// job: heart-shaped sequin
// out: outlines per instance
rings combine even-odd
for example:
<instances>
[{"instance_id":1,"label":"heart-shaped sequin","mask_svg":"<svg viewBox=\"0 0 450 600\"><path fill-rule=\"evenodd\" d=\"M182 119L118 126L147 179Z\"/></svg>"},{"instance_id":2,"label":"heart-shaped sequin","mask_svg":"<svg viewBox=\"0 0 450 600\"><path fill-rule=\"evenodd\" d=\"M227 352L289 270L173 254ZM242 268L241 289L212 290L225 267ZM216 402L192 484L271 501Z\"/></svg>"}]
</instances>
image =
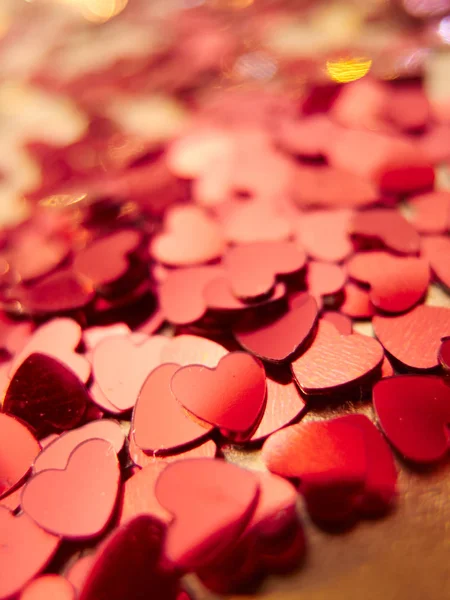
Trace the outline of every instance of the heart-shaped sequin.
<instances>
[{"instance_id":1,"label":"heart-shaped sequin","mask_svg":"<svg viewBox=\"0 0 450 600\"><path fill-rule=\"evenodd\" d=\"M186 447L202 443L211 431L211 427L203 427L189 417L175 397L171 389L171 380L180 367L173 364L163 364L156 369L148 376L141 389L134 409L130 434L134 437L135 444L150 455L163 454L169 454L174 450L181 450Z\"/></svg>"},{"instance_id":2,"label":"heart-shaped sequin","mask_svg":"<svg viewBox=\"0 0 450 600\"><path fill-rule=\"evenodd\" d=\"M0 412L0 498L7 494L12 490L24 479L40 450L40 445L29 429L18 420L13 417Z\"/></svg>"},{"instance_id":3,"label":"heart-shaped sequin","mask_svg":"<svg viewBox=\"0 0 450 600\"><path fill-rule=\"evenodd\" d=\"M69 538L93 538L103 531L112 516L119 488L120 472L116 452L107 440L91 439L77 446L70 456L65 469L50 469L39 472L28 481L22 494L22 507L25 513L47 531Z\"/></svg>"},{"instance_id":4,"label":"heart-shaped sequin","mask_svg":"<svg viewBox=\"0 0 450 600\"><path fill-rule=\"evenodd\" d=\"M264 367L260 361L249 354L242 352L233 352L222 358L215 370L199 365L194 365L183 367L174 374L171 381L171 389L177 399L185 409L192 413L198 418L219 428L228 438L244 440L250 437L259 420L264 406L266 387Z\"/></svg>"},{"instance_id":5,"label":"heart-shaped sequin","mask_svg":"<svg viewBox=\"0 0 450 600\"><path fill-rule=\"evenodd\" d=\"M422 258L400 258L392 256L384 252L374 252L360 253L351 258L348 264L348 270L349 276L356 280L370 285L370 300L378 308L390 313L396 313L403 312L411 308L423 298L427 291L430 278L429 268L426 260Z\"/></svg>"},{"instance_id":6,"label":"heart-shaped sequin","mask_svg":"<svg viewBox=\"0 0 450 600\"><path fill-rule=\"evenodd\" d=\"M7 388L3 404L3 411L21 419L33 427L38 436L44 435L50 431L57 430L66 430L76 426L81 420L90 401L89 395L83 384L74 373L52 357L43 354L35 353L28 356L15 373Z\"/></svg>"},{"instance_id":7,"label":"heart-shaped sequin","mask_svg":"<svg viewBox=\"0 0 450 600\"><path fill-rule=\"evenodd\" d=\"M293 375L302 391L309 394L332 391L359 382L364 378L370 376L382 363L384 354L382 346L372 338L358 334L341 335L332 324L322 320L319 324L317 334L309 348L292 363L291 367Z\"/></svg>"},{"instance_id":8,"label":"heart-shaped sequin","mask_svg":"<svg viewBox=\"0 0 450 600\"><path fill-rule=\"evenodd\" d=\"M391 443L406 459L419 463L431 463L439 461L446 454L449 447L450 399L450 388L444 380L439 377L430 375L402 375L381 380L373 388L373 402L378 420L386 436Z\"/></svg>"},{"instance_id":9,"label":"heart-shaped sequin","mask_svg":"<svg viewBox=\"0 0 450 600\"><path fill-rule=\"evenodd\" d=\"M256 508L259 491L258 479L250 472L220 460L196 459L171 463L160 475L156 485L155 493L160 504L175 517L168 529L165 552L168 558L177 566L185 571L194 570L220 561L221 557L232 551L238 537L242 533L249 522ZM177 493L182 488L183 494Z\"/></svg>"},{"instance_id":10,"label":"heart-shaped sequin","mask_svg":"<svg viewBox=\"0 0 450 600\"><path fill-rule=\"evenodd\" d=\"M375 334L387 352L405 366L416 369L431 369L438 366L438 354L441 338L450 335L450 308L421 305L404 315L393 317L376 316L373 320Z\"/></svg>"}]
</instances>

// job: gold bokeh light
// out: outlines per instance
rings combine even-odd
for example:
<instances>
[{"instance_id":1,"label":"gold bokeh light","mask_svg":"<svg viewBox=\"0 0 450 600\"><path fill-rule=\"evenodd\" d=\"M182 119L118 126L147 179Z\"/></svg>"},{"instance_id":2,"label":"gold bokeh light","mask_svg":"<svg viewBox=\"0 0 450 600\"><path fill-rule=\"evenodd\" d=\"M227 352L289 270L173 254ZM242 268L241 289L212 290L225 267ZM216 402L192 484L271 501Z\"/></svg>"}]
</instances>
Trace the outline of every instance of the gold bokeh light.
<instances>
[{"instance_id":1,"label":"gold bokeh light","mask_svg":"<svg viewBox=\"0 0 450 600\"><path fill-rule=\"evenodd\" d=\"M328 60L326 63L326 69L328 74L332 80L341 83L348 83L362 78L370 71L372 64L372 60L367 58L352 58L350 59Z\"/></svg>"}]
</instances>

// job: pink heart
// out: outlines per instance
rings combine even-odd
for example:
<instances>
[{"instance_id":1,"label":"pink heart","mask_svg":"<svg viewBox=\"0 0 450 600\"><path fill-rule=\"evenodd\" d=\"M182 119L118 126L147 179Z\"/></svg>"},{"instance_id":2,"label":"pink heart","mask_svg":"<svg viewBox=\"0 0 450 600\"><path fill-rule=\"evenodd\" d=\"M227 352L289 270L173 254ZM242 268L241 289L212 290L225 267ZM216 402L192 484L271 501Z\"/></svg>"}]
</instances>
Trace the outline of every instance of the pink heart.
<instances>
[{"instance_id":1,"label":"pink heart","mask_svg":"<svg viewBox=\"0 0 450 600\"><path fill-rule=\"evenodd\" d=\"M232 438L246 439L250 436L261 415L265 399L266 387L264 367L259 360L244 352L233 352L222 358L215 370L197 365L182 367L172 377L171 386L173 393L183 407L200 419L221 429Z\"/></svg>"},{"instance_id":2,"label":"pink heart","mask_svg":"<svg viewBox=\"0 0 450 600\"><path fill-rule=\"evenodd\" d=\"M40 445L29 429L18 420L13 417L6 414L0 413L0 498L1 498L19 484L29 471L34 460L39 453L40 449Z\"/></svg>"},{"instance_id":3,"label":"pink heart","mask_svg":"<svg viewBox=\"0 0 450 600\"><path fill-rule=\"evenodd\" d=\"M6 508L0 506L0 560L2 567L2 575L0 579L0 598L4 599L12 597L22 589L24 585L44 569L56 551L60 543L60 538L45 531L26 514L22 513L16 516Z\"/></svg>"},{"instance_id":4,"label":"pink heart","mask_svg":"<svg viewBox=\"0 0 450 600\"><path fill-rule=\"evenodd\" d=\"M161 350L167 343L167 338L163 336L152 336L142 343L136 344L131 337L120 336L105 339L96 346L93 353L93 371L96 382L111 404L121 411L126 411L133 407L137 400L139 392L146 378L155 368L161 364Z\"/></svg>"},{"instance_id":5,"label":"pink heart","mask_svg":"<svg viewBox=\"0 0 450 600\"><path fill-rule=\"evenodd\" d=\"M22 496L22 509L38 524L49 532L69 538L86 538L95 537L103 531L112 516L119 488L120 472L117 456L113 447L107 440L92 439L82 443L73 451L64 470L51 469L42 471L33 476L25 486Z\"/></svg>"},{"instance_id":6,"label":"pink heart","mask_svg":"<svg viewBox=\"0 0 450 600\"><path fill-rule=\"evenodd\" d=\"M257 298L270 292L275 285L276 277L282 275L288 275L300 271L305 266L305 254L292 242L285 242L258 242L236 246L228 250L224 258L224 265L233 292L238 298L245 299Z\"/></svg>"},{"instance_id":7,"label":"pink heart","mask_svg":"<svg viewBox=\"0 0 450 600\"><path fill-rule=\"evenodd\" d=\"M222 235L221 230L217 224L205 211L198 207L186 205L171 207L166 214L164 226L167 232L155 236L150 245L150 254L158 261L171 266L185 266L205 263L221 256L225 248L225 244Z\"/></svg>"},{"instance_id":8,"label":"pink heart","mask_svg":"<svg viewBox=\"0 0 450 600\"><path fill-rule=\"evenodd\" d=\"M75 351L80 343L82 335L82 331L80 325L71 319L65 318L56 318L46 323L40 327L34 332L25 346L14 358L12 362L9 374L11 378L17 369L26 358L31 354L36 352L48 355L64 363L66 367L70 369L85 383L89 380L91 369L89 361L83 356Z\"/></svg>"},{"instance_id":9,"label":"pink heart","mask_svg":"<svg viewBox=\"0 0 450 600\"><path fill-rule=\"evenodd\" d=\"M34 473L49 469L58 469L63 470L67 464L72 453L80 444L88 440L95 439L107 440L113 447L117 454L121 451L125 440L125 435L118 422L111 419L98 419L90 422L76 429L64 433L57 437L44 447L34 461L33 468Z\"/></svg>"},{"instance_id":10,"label":"pink heart","mask_svg":"<svg viewBox=\"0 0 450 600\"><path fill-rule=\"evenodd\" d=\"M175 516L169 527L166 542L166 555L175 565L187 571L194 570L220 561L233 547L253 515L257 502L259 492L257 478L251 472L220 460L198 459L171 463L160 475L156 485L156 496L161 505Z\"/></svg>"},{"instance_id":11,"label":"pink heart","mask_svg":"<svg viewBox=\"0 0 450 600\"><path fill-rule=\"evenodd\" d=\"M180 450L184 447L203 443L213 427L205 428L190 419L174 396L170 386L172 378L180 367L173 364L165 364L157 368L148 376L141 389L134 409L130 433L134 438L135 443L143 450L151 455L162 454L170 454L174 450Z\"/></svg>"},{"instance_id":12,"label":"pink heart","mask_svg":"<svg viewBox=\"0 0 450 600\"><path fill-rule=\"evenodd\" d=\"M444 457L448 450L450 443L449 427L450 423L450 388L441 377L427 375L404 375L381 380L373 388L373 402L378 420L386 436L391 443L406 459L420 463L433 463Z\"/></svg>"}]
</instances>

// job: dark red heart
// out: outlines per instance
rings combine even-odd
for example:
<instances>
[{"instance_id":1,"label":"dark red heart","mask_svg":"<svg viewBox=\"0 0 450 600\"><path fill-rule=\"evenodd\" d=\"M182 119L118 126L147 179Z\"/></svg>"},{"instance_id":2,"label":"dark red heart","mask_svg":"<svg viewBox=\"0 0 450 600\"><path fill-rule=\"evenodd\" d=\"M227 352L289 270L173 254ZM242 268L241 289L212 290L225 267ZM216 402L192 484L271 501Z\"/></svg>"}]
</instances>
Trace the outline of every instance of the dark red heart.
<instances>
[{"instance_id":1,"label":"dark red heart","mask_svg":"<svg viewBox=\"0 0 450 600\"><path fill-rule=\"evenodd\" d=\"M59 431L73 428L80 422L90 401L89 395L85 387L75 374L58 361L44 354L34 353L29 356L16 371L7 389L3 405L3 411L7 413L18 417L33 427L39 437L55 430Z\"/></svg>"},{"instance_id":2,"label":"dark red heart","mask_svg":"<svg viewBox=\"0 0 450 600\"><path fill-rule=\"evenodd\" d=\"M79 594L79 600L140 600L144 598L153 596L159 600L177 600L178 579L171 568L163 561L162 555L165 533L165 525L157 519L148 515L142 515L137 517L115 530L98 550Z\"/></svg>"},{"instance_id":3,"label":"dark red heart","mask_svg":"<svg viewBox=\"0 0 450 600\"><path fill-rule=\"evenodd\" d=\"M447 452L450 444L449 428L450 424L450 388L442 378L429 375L404 375L381 380L373 388L373 402L378 420L386 436L394 447L407 459L419 463L431 463L436 462L443 458Z\"/></svg>"}]
</instances>

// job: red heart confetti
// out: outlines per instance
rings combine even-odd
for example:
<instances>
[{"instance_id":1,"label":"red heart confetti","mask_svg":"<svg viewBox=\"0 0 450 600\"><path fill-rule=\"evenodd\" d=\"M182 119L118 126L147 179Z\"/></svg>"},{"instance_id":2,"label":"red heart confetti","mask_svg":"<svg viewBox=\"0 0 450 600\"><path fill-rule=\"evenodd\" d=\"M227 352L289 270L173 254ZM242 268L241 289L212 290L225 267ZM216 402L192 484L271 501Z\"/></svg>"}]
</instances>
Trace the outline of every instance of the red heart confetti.
<instances>
[{"instance_id":1,"label":"red heart confetti","mask_svg":"<svg viewBox=\"0 0 450 600\"><path fill-rule=\"evenodd\" d=\"M31 432L18 420L13 417L0 412L0 498L12 491L26 476L40 450L39 444Z\"/></svg>"},{"instance_id":2,"label":"red heart confetti","mask_svg":"<svg viewBox=\"0 0 450 600\"><path fill-rule=\"evenodd\" d=\"M447 452L449 446L448 427L450 423L450 389L441 377L429 375L404 375L381 380L374 386L373 395L373 402L378 420L386 436L393 446L408 460L419 463L431 463L439 461Z\"/></svg>"},{"instance_id":3,"label":"red heart confetti","mask_svg":"<svg viewBox=\"0 0 450 600\"><path fill-rule=\"evenodd\" d=\"M118 455L124 445L125 437L118 421L102 419L90 422L78 428L64 433L57 437L45 446L33 462L33 470L34 473L49 469L64 469L67 464L71 454L80 444L88 440L97 439L108 440Z\"/></svg>"},{"instance_id":4,"label":"red heart confetti","mask_svg":"<svg viewBox=\"0 0 450 600\"><path fill-rule=\"evenodd\" d=\"M412 225L398 212L395 210L377 208L360 212L354 215L349 227L349 231L351 234L369 242L373 240L393 251L402 254L416 254L419 250L420 241L419 236Z\"/></svg>"},{"instance_id":5,"label":"red heart confetti","mask_svg":"<svg viewBox=\"0 0 450 600\"><path fill-rule=\"evenodd\" d=\"M264 413L258 426L251 438L250 442L258 442L264 439L279 429L290 424L298 418L304 411L306 403L290 376L279 376L278 378L267 376L266 381L267 390L266 393L266 402Z\"/></svg>"},{"instance_id":6,"label":"red heart confetti","mask_svg":"<svg viewBox=\"0 0 450 600\"><path fill-rule=\"evenodd\" d=\"M133 230L123 230L95 241L77 254L74 260L73 265L74 270L89 280L96 289L101 289L113 283L117 280L125 275L129 268L127 256L136 250L140 242L141 238L138 232Z\"/></svg>"},{"instance_id":7,"label":"red heart confetti","mask_svg":"<svg viewBox=\"0 0 450 600\"><path fill-rule=\"evenodd\" d=\"M355 255L348 263L348 272L350 277L371 286L370 299L374 306L387 312L394 313L402 312L411 308L423 298L428 288L430 276L428 264L423 258L397 258L383 252L368 252Z\"/></svg>"},{"instance_id":8,"label":"red heart confetti","mask_svg":"<svg viewBox=\"0 0 450 600\"><path fill-rule=\"evenodd\" d=\"M221 231L217 224L200 208L193 206L179 206L169 210L165 218L165 227L168 231L155 237L151 242L150 251L151 255L157 260L168 265L177 266L195 265L208 262L221 256L224 250L224 242L221 235Z\"/></svg>"},{"instance_id":9,"label":"red heart confetti","mask_svg":"<svg viewBox=\"0 0 450 600\"><path fill-rule=\"evenodd\" d=\"M430 234L438 234L443 233L450 228L450 192L442 190L443 191L435 191L419 195L409 200L409 206L413 209L412 222L414 226L419 233Z\"/></svg>"},{"instance_id":10,"label":"red heart confetti","mask_svg":"<svg viewBox=\"0 0 450 600\"><path fill-rule=\"evenodd\" d=\"M317 334L313 342L303 355L292 362L291 367L294 378L302 391L309 394L332 391L358 382L372 373L381 365L383 358L383 348L376 340L359 334L341 335L332 324L322 320L319 324Z\"/></svg>"},{"instance_id":11,"label":"red heart confetti","mask_svg":"<svg viewBox=\"0 0 450 600\"><path fill-rule=\"evenodd\" d=\"M156 484L156 496L161 505L175 516L168 529L165 552L167 556L175 565L184 570L195 570L220 561L221 556L229 552L249 522L256 508L259 490L258 480L252 473L222 461L206 459L196 459L173 463L163 470ZM174 492L180 487L184 490L182 496Z\"/></svg>"},{"instance_id":12,"label":"red heart confetti","mask_svg":"<svg viewBox=\"0 0 450 600\"><path fill-rule=\"evenodd\" d=\"M49 532L69 538L85 538L94 537L102 532L111 518L119 487L120 472L116 452L107 440L93 439L84 442L75 448L70 456L65 469L50 469L41 471L32 477L26 485L22 494L22 507L25 513ZM84 510L89 505L89 511Z\"/></svg>"},{"instance_id":13,"label":"red heart confetti","mask_svg":"<svg viewBox=\"0 0 450 600\"><path fill-rule=\"evenodd\" d=\"M240 299L251 299L266 295L271 291L275 284L276 276L291 274L302 270L305 264L305 258L303 252L297 249L292 242L262 242L237 246L229 250L224 258L224 265L234 294Z\"/></svg>"},{"instance_id":14,"label":"red heart confetti","mask_svg":"<svg viewBox=\"0 0 450 600\"><path fill-rule=\"evenodd\" d=\"M160 363L161 350L167 342L163 336L153 336L140 343L136 343L131 336L109 337L95 347L93 355L93 369L96 382L110 403L120 411L127 411L135 405L139 392L146 378Z\"/></svg>"},{"instance_id":15,"label":"red heart confetti","mask_svg":"<svg viewBox=\"0 0 450 600\"><path fill-rule=\"evenodd\" d=\"M438 357L441 365L447 372L450 370L450 338L443 338L441 345L439 349Z\"/></svg>"},{"instance_id":16,"label":"red heart confetti","mask_svg":"<svg viewBox=\"0 0 450 600\"><path fill-rule=\"evenodd\" d=\"M405 1L400 8L409 18L397 24L390 13L373 8L358 17L361 59L352 57L354 38L331 39L332 52L311 43L300 59L290 56L290 20L307 17L312 39L327 10L307 7L302 13L275 2L268 13L259 3L233 13L232 28L225 12L207 6L158 14L164 40L152 36L152 18L136 3L107 15L82 15L100 22L114 16L114 27L91 27L82 45L63 13L54 20L53 9L5 12L12 34L2 37L0 62L15 84L0 92L3 151L0 155L0 384L4 400L0 414L0 598L133 599L190 600L179 577L190 569L213 594L252 593L267 574L295 570L304 556L305 539L295 506L299 490L312 520L319 525L350 525L357 517L380 517L397 503L396 470L388 441L408 462L439 463L448 453L449 308L443 308L449 287L450 219L446 166L450 159L450 103L436 83L444 76L445 9ZM262 442L264 456L295 473L296 486L274 474L245 471L220 459L256 468ZM375 52L364 33L374 20L390 33ZM381 433L359 410L372 392ZM415 474L425 492L429 478L420 467ZM408 370L433 370L433 375L395 375ZM351 331L373 331L380 341ZM34 52L31 63L23 49Z\"/></svg>"},{"instance_id":17,"label":"red heart confetti","mask_svg":"<svg viewBox=\"0 0 450 600\"><path fill-rule=\"evenodd\" d=\"M244 352L233 352L222 358L215 369L197 365L183 367L174 374L171 381L171 388L176 398L184 408L200 419L217 427L228 437L242 440L250 437L261 416L265 401L266 387L264 367L259 360Z\"/></svg>"},{"instance_id":18,"label":"red heart confetti","mask_svg":"<svg viewBox=\"0 0 450 600\"><path fill-rule=\"evenodd\" d=\"M141 515L123 525L114 532L110 536L99 549L92 563L79 595L80 600L119 600L126 597L130 600L139 600L144 590L151 591L159 600L176 600L177 596L178 579L168 565L164 564L161 555L165 531L165 525L159 520L147 515Z\"/></svg>"},{"instance_id":19,"label":"red heart confetti","mask_svg":"<svg viewBox=\"0 0 450 600\"><path fill-rule=\"evenodd\" d=\"M87 390L75 374L58 361L44 354L35 353L28 356L15 373L7 389L3 404L3 412L16 416L32 426L39 436L51 430L66 430L78 425L84 415L90 400Z\"/></svg>"},{"instance_id":20,"label":"red heart confetti","mask_svg":"<svg viewBox=\"0 0 450 600\"><path fill-rule=\"evenodd\" d=\"M424 257L429 261L430 266L438 281L448 288L450 288L450 269L448 259L449 254L450 256L450 238L443 236L430 236L422 238L421 246Z\"/></svg>"},{"instance_id":21,"label":"red heart confetti","mask_svg":"<svg viewBox=\"0 0 450 600\"><path fill-rule=\"evenodd\" d=\"M137 402L134 409L130 433L134 438L136 445L150 455L163 454L170 454L173 449L180 451L185 447L203 443L210 432L211 428L202 427L187 415L171 390L171 380L179 369L179 365L165 364L154 370L146 380L141 388Z\"/></svg>"},{"instance_id":22,"label":"red heart confetti","mask_svg":"<svg viewBox=\"0 0 450 600\"><path fill-rule=\"evenodd\" d=\"M375 335L388 353L405 366L416 369L432 369L438 366L438 354L441 338L450 335L450 309L445 307L423 306L418 306L407 314L395 317L376 316L373 320Z\"/></svg>"},{"instance_id":23,"label":"red heart confetti","mask_svg":"<svg viewBox=\"0 0 450 600\"><path fill-rule=\"evenodd\" d=\"M320 261L340 262L349 256L353 248L348 233L349 224L353 214L350 210L343 209L339 210L313 211L303 213L300 217L297 229L297 236L302 248L306 251L309 256Z\"/></svg>"},{"instance_id":24,"label":"red heart confetti","mask_svg":"<svg viewBox=\"0 0 450 600\"><path fill-rule=\"evenodd\" d=\"M25 513L16 516L6 508L0 506L0 555L2 567L2 576L0 582L0 598L5 599L12 597L22 589L26 584L30 580L45 568L55 553L60 543L60 538L45 531L38 525Z\"/></svg>"},{"instance_id":25,"label":"red heart confetti","mask_svg":"<svg viewBox=\"0 0 450 600\"><path fill-rule=\"evenodd\" d=\"M283 362L290 359L309 339L314 329L318 315L318 308L315 299L306 294L296 300L296 305L289 310L260 316L256 315L243 318L232 330L237 341L243 348L262 359L273 362Z\"/></svg>"},{"instance_id":26,"label":"red heart confetti","mask_svg":"<svg viewBox=\"0 0 450 600\"><path fill-rule=\"evenodd\" d=\"M69 368L85 383L89 379L91 368L88 360L80 354L75 351L80 343L82 336L82 330L79 324L70 319L62 318L52 320L38 328L32 335L26 345L15 355L10 371L11 377L17 369L29 355L36 352L51 356L63 363Z\"/></svg>"},{"instance_id":27,"label":"red heart confetti","mask_svg":"<svg viewBox=\"0 0 450 600\"><path fill-rule=\"evenodd\" d=\"M58 575L44 575L29 583L22 592L21 596L21 600L45 600L48 598L53 598L56 600L76 600L75 589L69 581L63 577Z\"/></svg>"}]
</instances>

